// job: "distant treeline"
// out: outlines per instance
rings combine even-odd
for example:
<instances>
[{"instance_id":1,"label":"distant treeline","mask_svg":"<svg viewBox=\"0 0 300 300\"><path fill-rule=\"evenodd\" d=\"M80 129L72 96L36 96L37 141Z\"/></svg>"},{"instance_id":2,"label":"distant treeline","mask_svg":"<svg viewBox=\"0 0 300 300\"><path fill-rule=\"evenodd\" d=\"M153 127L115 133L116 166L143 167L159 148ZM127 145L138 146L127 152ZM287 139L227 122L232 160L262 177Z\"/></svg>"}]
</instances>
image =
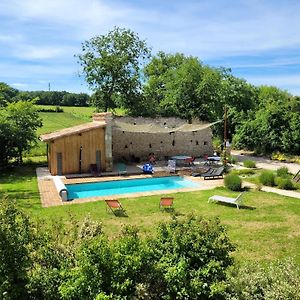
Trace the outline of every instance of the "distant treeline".
<instances>
[{"instance_id":1,"label":"distant treeline","mask_svg":"<svg viewBox=\"0 0 300 300\"><path fill-rule=\"evenodd\" d=\"M45 105L68 106L78 106L82 107L84 106L88 106L90 101L90 96L85 93L71 93L64 91L20 91L11 87L5 83L0 82L0 106L5 106L9 103L16 101L22 100L26 101L30 101L35 98L36 104Z\"/></svg>"}]
</instances>

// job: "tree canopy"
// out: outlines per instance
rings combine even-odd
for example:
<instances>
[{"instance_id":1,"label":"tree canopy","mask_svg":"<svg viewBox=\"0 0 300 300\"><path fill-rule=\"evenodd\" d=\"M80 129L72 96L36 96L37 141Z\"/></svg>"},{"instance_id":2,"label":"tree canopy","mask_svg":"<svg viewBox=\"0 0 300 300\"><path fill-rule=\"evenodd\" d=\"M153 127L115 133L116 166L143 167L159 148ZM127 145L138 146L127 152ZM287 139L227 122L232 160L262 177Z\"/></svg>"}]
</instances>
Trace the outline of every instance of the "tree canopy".
<instances>
[{"instance_id":1,"label":"tree canopy","mask_svg":"<svg viewBox=\"0 0 300 300\"><path fill-rule=\"evenodd\" d=\"M121 106L132 108L135 104L138 98L141 97L141 67L144 60L149 57L150 51L145 41L141 40L138 35L131 30L116 27L106 35L102 35L94 37L89 40L84 42L82 46L82 53L77 56L83 69L83 73L88 84L96 94L96 100L94 104L99 108L106 110L110 108L114 108Z\"/></svg>"},{"instance_id":2,"label":"tree canopy","mask_svg":"<svg viewBox=\"0 0 300 300\"><path fill-rule=\"evenodd\" d=\"M23 153L30 150L35 144L37 139L36 130L42 126L42 122L32 101L19 101L17 102L9 103L5 109L0 109L0 135L1 139L0 154L0 166L4 166L12 159L16 159L20 163L22 163Z\"/></svg>"}]
</instances>

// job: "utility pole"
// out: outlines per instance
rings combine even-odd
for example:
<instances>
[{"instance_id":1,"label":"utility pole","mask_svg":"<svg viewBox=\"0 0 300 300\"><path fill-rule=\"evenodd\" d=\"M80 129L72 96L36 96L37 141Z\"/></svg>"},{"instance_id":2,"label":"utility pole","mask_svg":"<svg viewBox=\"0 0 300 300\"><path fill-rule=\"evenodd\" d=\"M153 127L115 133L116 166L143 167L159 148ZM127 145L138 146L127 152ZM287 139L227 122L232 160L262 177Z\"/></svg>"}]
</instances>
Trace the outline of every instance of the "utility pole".
<instances>
[{"instance_id":1,"label":"utility pole","mask_svg":"<svg viewBox=\"0 0 300 300\"><path fill-rule=\"evenodd\" d=\"M225 103L224 119L224 149L223 147L224 151L224 164L226 167L227 163L227 151L226 147L227 143L227 107Z\"/></svg>"}]
</instances>

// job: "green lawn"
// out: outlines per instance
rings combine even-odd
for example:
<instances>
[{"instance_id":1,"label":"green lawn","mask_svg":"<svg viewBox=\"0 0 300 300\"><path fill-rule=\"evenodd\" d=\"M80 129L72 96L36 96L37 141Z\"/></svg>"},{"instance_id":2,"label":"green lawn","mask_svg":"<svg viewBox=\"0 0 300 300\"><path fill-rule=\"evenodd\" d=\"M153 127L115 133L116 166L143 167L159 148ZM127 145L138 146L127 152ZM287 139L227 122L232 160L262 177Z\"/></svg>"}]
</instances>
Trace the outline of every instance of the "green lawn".
<instances>
[{"instance_id":1,"label":"green lawn","mask_svg":"<svg viewBox=\"0 0 300 300\"><path fill-rule=\"evenodd\" d=\"M95 110L95 107L70 107L64 106L61 108L65 111L60 113L52 112L39 112L39 115L42 119L43 127L37 130L37 135L48 133L58 130L74 126L88 122L92 122L92 116ZM29 157L42 156L46 156L46 146L44 142L38 141L37 146L33 148L27 156ZM46 109L55 109L55 106L45 105L39 105L38 107ZM114 112L119 115L123 115L125 110L118 109Z\"/></svg>"},{"instance_id":2,"label":"green lawn","mask_svg":"<svg viewBox=\"0 0 300 300\"><path fill-rule=\"evenodd\" d=\"M222 224L226 225L231 239L238 246L234 256L239 260L271 260L288 256L295 256L297 261L300 262L300 234L299 230L300 222L300 200L274 194L255 191L246 192L245 197L246 208L239 210L231 206L212 203L207 203L207 198L214 194L233 196L237 194L221 188L211 191L204 191L175 194L175 215L181 216L191 213L202 215L208 218L219 217ZM48 208L41 208L38 192L34 166L20 167L0 176L0 194L7 194L9 198L16 199L19 206L25 210L34 220L40 220L44 223L60 220L67 222L72 218L80 220L89 215L93 219L102 221L107 234L112 237L117 235L124 224L129 224L138 226L142 234L152 234L157 223L167 220L171 217L170 213L158 210L159 196L144 197L133 199L122 199L122 204L128 213L128 217L116 217L106 212L105 203L101 201L82 204L78 204Z\"/></svg>"},{"instance_id":3,"label":"green lawn","mask_svg":"<svg viewBox=\"0 0 300 300\"><path fill-rule=\"evenodd\" d=\"M68 112L57 113L47 112L40 112L39 114L42 119L43 127L39 128L37 131L38 136L42 134L48 133L65 128L74 126L85 123L91 121L92 112L92 108L78 108L68 107ZM46 155L46 145L44 142L38 141L37 146L31 150L28 156L37 156ZM81 109L83 111L80 113ZM71 111L74 109L74 112Z\"/></svg>"}]
</instances>

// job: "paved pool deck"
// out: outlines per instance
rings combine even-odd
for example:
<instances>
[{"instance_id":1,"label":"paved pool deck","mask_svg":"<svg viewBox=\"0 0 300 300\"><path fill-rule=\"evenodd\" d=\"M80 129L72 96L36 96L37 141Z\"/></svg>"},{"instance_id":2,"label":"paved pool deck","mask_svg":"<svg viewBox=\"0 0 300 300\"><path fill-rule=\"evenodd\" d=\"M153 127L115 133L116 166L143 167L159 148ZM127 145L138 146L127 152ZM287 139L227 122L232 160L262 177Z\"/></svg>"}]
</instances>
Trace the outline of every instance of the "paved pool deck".
<instances>
[{"instance_id":1,"label":"paved pool deck","mask_svg":"<svg viewBox=\"0 0 300 300\"><path fill-rule=\"evenodd\" d=\"M156 191L125 194L110 196L93 197L76 199L69 201L62 201L61 197L60 197L53 181L53 176L49 172L47 168L37 168L38 187L39 189L42 207L47 207L63 205L67 205L91 202L102 201L108 199L134 198L153 195L163 195L181 192L188 192L205 190L212 189L219 186L223 186L223 179L205 180L203 178L190 176L183 176L186 178L199 184L198 187ZM142 178L158 177L160 175L167 175L160 171L153 175L146 175L146 174L118 176L84 177L79 178L77 177L66 178L65 176L59 176L65 184L87 183L92 182L99 182L117 180L124 180ZM184 175L184 169L182 173L180 170L178 175Z\"/></svg>"}]
</instances>

